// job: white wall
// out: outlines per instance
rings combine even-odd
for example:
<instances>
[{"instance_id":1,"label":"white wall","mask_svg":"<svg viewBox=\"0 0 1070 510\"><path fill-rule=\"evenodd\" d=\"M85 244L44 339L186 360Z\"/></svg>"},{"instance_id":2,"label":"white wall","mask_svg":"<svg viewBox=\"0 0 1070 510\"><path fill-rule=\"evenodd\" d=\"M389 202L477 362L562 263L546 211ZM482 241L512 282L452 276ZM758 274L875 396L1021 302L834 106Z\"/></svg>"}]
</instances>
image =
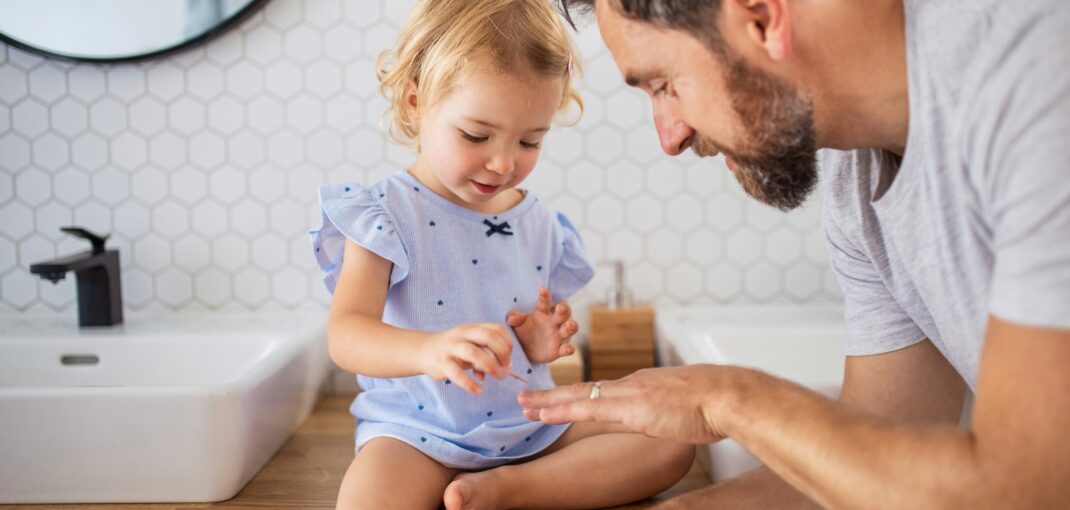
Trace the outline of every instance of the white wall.
<instances>
[{"instance_id":1,"label":"white wall","mask_svg":"<svg viewBox=\"0 0 1070 510\"><path fill-rule=\"evenodd\" d=\"M412 6L412 0L276 0L237 29L201 47L173 57L136 65L74 65L47 60L0 44L0 310L76 312L72 278L54 286L31 277L26 268L33 262L84 248L79 241L63 237L57 227L73 223L113 234L111 244L122 249L124 296L128 310L199 308L285 309L326 306L328 300L308 248L306 230L318 222L314 190L321 182L347 180L370 183L410 163L413 155L385 142L377 128L386 104L377 93L372 61L390 45ZM626 260L628 280L639 299L665 304L840 300L839 290L828 269L817 200L788 216L748 199L719 159L699 160L690 154L670 160L659 150L645 96L625 86L592 24L577 36L587 73L583 87L588 112L579 126L552 131L529 187L569 215L598 259L617 257ZM608 267L574 300L579 306L602 295L610 279Z\"/></svg>"}]
</instances>

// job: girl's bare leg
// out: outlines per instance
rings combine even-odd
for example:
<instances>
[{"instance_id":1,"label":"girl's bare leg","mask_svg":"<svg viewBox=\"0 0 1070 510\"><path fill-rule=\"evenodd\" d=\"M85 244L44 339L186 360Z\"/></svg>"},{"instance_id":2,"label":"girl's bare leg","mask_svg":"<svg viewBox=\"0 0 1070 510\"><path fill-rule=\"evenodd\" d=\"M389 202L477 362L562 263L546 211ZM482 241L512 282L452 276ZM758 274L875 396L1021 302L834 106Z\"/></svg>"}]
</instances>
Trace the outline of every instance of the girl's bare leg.
<instances>
[{"instance_id":1,"label":"girl's bare leg","mask_svg":"<svg viewBox=\"0 0 1070 510\"><path fill-rule=\"evenodd\" d=\"M522 464L508 465L481 472L459 474L445 490L444 501L447 510L519 508L594 508L624 504L652 496L670 487L684 477L693 462L694 446L657 439L626 431L619 425L592 423L576 423L560 439L538 457Z\"/></svg>"},{"instance_id":2,"label":"girl's bare leg","mask_svg":"<svg viewBox=\"0 0 1070 510\"><path fill-rule=\"evenodd\" d=\"M374 509L433 510L440 508L444 489L455 475L457 470L444 467L434 460L401 441L385 437L371 440L364 445L354 459L345 475L340 488L336 506L340 510Z\"/></svg>"}]
</instances>

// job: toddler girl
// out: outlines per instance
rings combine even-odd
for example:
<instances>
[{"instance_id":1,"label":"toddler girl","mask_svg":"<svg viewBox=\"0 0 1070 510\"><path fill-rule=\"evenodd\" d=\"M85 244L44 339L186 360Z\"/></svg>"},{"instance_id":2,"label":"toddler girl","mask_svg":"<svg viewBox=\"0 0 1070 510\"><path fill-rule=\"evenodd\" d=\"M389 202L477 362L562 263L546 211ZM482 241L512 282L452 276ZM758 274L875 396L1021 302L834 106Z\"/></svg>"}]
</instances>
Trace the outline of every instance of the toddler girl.
<instances>
[{"instance_id":1,"label":"toddler girl","mask_svg":"<svg viewBox=\"0 0 1070 510\"><path fill-rule=\"evenodd\" d=\"M311 233L317 259L333 296L328 334L331 358L342 368L356 373L363 391L350 408L357 420L356 455L342 482L338 508L400 509L550 507L600 507L628 502L658 493L678 481L691 465L692 448L623 431L619 426L590 423L553 426L525 419L515 397L520 390L553 387L547 363L574 350L568 339L578 330L563 300L584 286L594 275L594 267L573 225L518 185L531 173L555 114L581 99L572 87L574 53L566 31L547 0L423 0L402 29L396 49L381 56L377 67L382 91L391 103L391 135L416 147L419 154L411 166L368 188L353 183L323 186L320 190L323 225Z\"/></svg>"}]
</instances>

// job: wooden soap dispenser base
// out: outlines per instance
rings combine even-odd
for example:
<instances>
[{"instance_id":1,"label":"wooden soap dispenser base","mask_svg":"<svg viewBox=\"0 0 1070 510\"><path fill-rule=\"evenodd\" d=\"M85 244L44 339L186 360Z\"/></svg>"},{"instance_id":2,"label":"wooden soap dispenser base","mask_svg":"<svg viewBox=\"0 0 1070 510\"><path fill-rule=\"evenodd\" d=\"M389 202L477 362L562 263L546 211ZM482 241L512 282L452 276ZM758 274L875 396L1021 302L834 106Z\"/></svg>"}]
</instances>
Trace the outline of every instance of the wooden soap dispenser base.
<instances>
[{"instance_id":1,"label":"wooden soap dispenser base","mask_svg":"<svg viewBox=\"0 0 1070 510\"><path fill-rule=\"evenodd\" d=\"M589 307L590 319L589 350L590 379L594 381L620 378L637 370L654 366L654 311L651 305L633 302L631 291L625 285L623 261L616 260L606 263L614 267L614 284L607 292L606 302L593 304Z\"/></svg>"}]
</instances>

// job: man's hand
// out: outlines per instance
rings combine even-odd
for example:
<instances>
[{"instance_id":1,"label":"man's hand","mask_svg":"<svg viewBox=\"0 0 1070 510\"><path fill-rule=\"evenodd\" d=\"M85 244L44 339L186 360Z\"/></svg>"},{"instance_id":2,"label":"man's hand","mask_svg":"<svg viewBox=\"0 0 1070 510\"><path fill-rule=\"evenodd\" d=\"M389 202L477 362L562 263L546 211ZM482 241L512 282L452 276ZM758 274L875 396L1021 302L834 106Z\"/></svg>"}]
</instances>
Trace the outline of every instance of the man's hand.
<instances>
[{"instance_id":1,"label":"man's hand","mask_svg":"<svg viewBox=\"0 0 1070 510\"><path fill-rule=\"evenodd\" d=\"M710 410L729 404L729 388L745 378L763 375L741 367L705 365L692 366L646 369L617 380L600 382L599 398L591 399L593 383L583 383L542 391L523 391L517 396L527 418L553 424L575 421L597 421L616 422L649 436L691 443L711 443L726 437L712 419Z\"/></svg>"},{"instance_id":2,"label":"man's hand","mask_svg":"<svg viewBox=\"0 0 1070 510\"><path fill-rule=\"evenodd\" d=\"M564 301L552 306L549 290L540 286L539 295L532 313L512 312L507 316L507 324L513 328L522 347L529 360L533 363L548 363L560 357L572 355L576 349L570 342L571 338L578 330L578 324L571 317L571 307Z\"/></svg>"}]
</instances>

